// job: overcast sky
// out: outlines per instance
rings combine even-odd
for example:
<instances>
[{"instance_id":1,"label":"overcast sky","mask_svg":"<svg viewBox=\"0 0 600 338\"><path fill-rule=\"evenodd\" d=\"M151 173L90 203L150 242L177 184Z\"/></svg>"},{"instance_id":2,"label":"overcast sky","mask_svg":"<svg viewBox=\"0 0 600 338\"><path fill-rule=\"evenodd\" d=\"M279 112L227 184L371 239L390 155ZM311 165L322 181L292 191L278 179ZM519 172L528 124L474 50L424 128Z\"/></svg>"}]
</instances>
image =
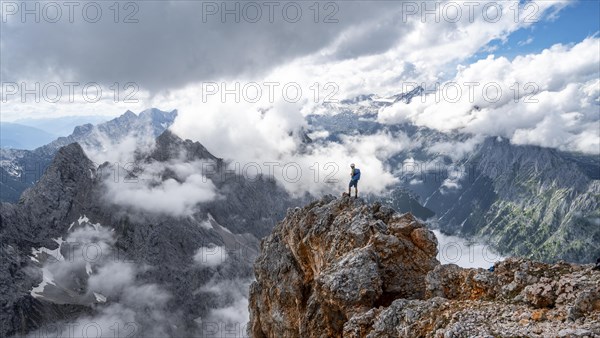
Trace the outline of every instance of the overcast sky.
<instances>
[{"instance_id":1,"label":"overcast sky","mask_svg":"<svg viewBox=\"0 0 600 338\"><path fill-rule=\"evenodd\" d=\"M482 112L473 117L464 95L459 102L429 102L412 107L393 107L382 116L382 122L405 120L443 130L449 127L466 132L505 136L518 143L535 144L598 153L598 110L599 76L598 1L554 1L505 2L479 1L474 2L366 1L328 2L237 2L166 1L112 2L29 2L3 1L1 34L2 120L9 121L25 117L47 117L67 115L119 115L127 109L138 111L151 107L181 111L175 129L183 136L206 142L206 137L197 134L199 124L211 136L248 119L237 114L256 108L256 102L237 103L233 95L221 99L222 85L209 103L204 99L211 83L225 82L228 89L257 82L263 91L258 104L278 107L276 122L252 129L252 133L281 127L282 135L303 124L301 116L330 93L340 99L363 93L393 94L403 91L408 83L422 83L431 88L447 81L475 81L481 84L476 91L475 99L482 100L481 88L488 82L499 83L505 90L501 102L481 102ZM289 83L299 84L303 97L292 105L280 88ZM524 105L526 93L533 90L546 102ZM497 125L503 114L519 114L519 121ZM265 82L279 83L273 100L264 99L269 90ZM519 90L517 103L508 99L514 84ZM563 105L553 102L559 97ZM548 115L542 111L550 106ZM33 89L35 94L23 94Z\"/></svg>"}]
</instances>

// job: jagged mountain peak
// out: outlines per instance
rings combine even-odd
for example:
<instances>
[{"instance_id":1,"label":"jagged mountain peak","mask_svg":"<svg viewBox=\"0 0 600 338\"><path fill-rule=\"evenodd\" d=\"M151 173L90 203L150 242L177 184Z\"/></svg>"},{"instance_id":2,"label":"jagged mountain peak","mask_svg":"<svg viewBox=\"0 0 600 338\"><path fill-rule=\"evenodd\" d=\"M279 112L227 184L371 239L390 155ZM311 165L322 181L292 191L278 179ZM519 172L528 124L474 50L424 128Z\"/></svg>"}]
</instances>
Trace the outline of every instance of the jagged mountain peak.
<instances>
[{"instance_id":1,"label":"jagged mountain peak","mask_svg":"<svg viewBox=\"0 0 600 338\"><path fill-rule=\"evenodd\" d=\"M401 101L406 103L410 103L413 98L422 95L426 91L422 86L418 86L408 91L386 97L382 97L375 94L361 94L351 98L342 100L339 102L343 105L352 105L362 103L367 101L372 103L377 101L377 106L383 105L387 105Z\"/></svg>"},{"instance_id":2,"label":"jagged mountain peak","mask_svg":"<svg viewBox=\"0 0 600 338\"><path fill-rule=\"evenodd\" d=\"M152 159L163 162L176 159L183 157L185 161L204 160L212 160L217 161L219 159L207 150L201 143L192 141L188 139L184 140L171 131L167 129L156 139L156 146L148 157Z\"/></svg>"},{"instance_id":3,"label":"jagged mountain peak","mask_svg":"<svg viewBox=\"0 0 600 338\"><path fill-rule=\"evenodd\" d=\"M578 191L585 190L590 180L580 169L576 163L564 158L558 150L532 145L514 145L507 139L502 139L494 137L487 137L478 150L479 155L474 159L477 160L484 173L493 178L505 172L509 172L513 175L517 173L520 175L538 176L549 182L553 182L562 187L573 187Z\"/></svg>"},{"instance_id":4,"label":"jagged mountain peak","mask_svg":"<svg viewBox=\"0 0 600 338\"><path fill-rule=\"evenodd\" d=\"M97 125L87 124L75 127L74 132L70 135L66 137L61 137L45 146L36 149L37 152L46 153L53 153L63 146L76 142L83 144L87 147L102 148L102 143L107 139L115 143L119 143L124 138L128 136L133 135L141 139L148 137L154 138L158 136L170 126L174 121L177 115L177 111L166 112L155 108L151 108L144 111L138 115L128 110L123 114L111 120L101 123Z\"/></svg>"},{"instance_id":5,"label":"jagged mountain peak","mask_svg":"<svg viewBox=\"0 0 600 338\"><path fill-rule=\"evenodd\" d=\"M83 136L90 133L94 127L94 125L89 123L86 124L78 126L76 126L73 131L73 136Z\"/></svg>"},{"instance_id":6,"label":"jagged mountain peak","mask_svg":"<svg viewBox=\"0 0 600 338\"><path fill-rule=\"evenodd\" d=\"M78 143L73 143L61 148L57 153L55 157L55 161L53 162L62 161L64 158L69 157L73 157L79 159L83 158L87 158L83 149Z\"/></svg>"},{"instance_id":7,"label":"jagged mountain peak","mask_svg":"<svg viewBox=\"0 0 600 338\"><path fill-rule=\"evenodd\" d=\"M72 143L59 149L43 176L41 177L38 185L42 185L44 187L41 188L37 186L33 189L44 189L51 188L44 185L49 183L53 183L57 180L64 184L75 183L81 183L81 178L93 179L93 172L95 169L95 165L86 155L80 144L76 143Z\"/></svg>"},{"instance_id":8,"label":"jagged mountain peak","mask_svg":"<svg viewBox=\"0 0 600 338\"><path fill-rule=\"evenodd\" d=\"M121 117L126 118L136 118L137 116L137 114L136 114L130 110L128 110L123 114L122 113Z\"/></svg>"},{"instance_id":9,"label":"jagged mountain peak","mask_svg":"<svg viewBox=\"0 0 600 338\"><path fill-rule=\"evenodd\" d=\"M96 166L86 155L79 143L72 143L60 149L36 185L24 191L19 202L27 208L29 221L37 226L52 228L65 226L59 220L64 219L68 214L89 208L88 198L96 180Z\"/></svg>"},{"instance_id":10,"label":"jagged mountain peak","mask_svg":"<svg viewBox=\"0 0 600 338\"><path fill-rule=\"evenodd\" d=\"M411 102L414 97L421 96L425 91L423 87L419 86L417 86L417 87L407 92L402 93L392 96L392 99L396 102L402 101L407 104Z\"/></svg>"},{"instance_id":11,"label":"jagged mountain peak","mask_svg":"<svg viewBox=\"0 0 600 338\"><path fill-rule=\"evenodd\" d=\"M150 108L140 112L139 116L142 117L149 117L155 119L173 119L177 116L178 112L176 109L169 112L167 111L163 111L157 108Z\"/></svg>"}]
</instances>

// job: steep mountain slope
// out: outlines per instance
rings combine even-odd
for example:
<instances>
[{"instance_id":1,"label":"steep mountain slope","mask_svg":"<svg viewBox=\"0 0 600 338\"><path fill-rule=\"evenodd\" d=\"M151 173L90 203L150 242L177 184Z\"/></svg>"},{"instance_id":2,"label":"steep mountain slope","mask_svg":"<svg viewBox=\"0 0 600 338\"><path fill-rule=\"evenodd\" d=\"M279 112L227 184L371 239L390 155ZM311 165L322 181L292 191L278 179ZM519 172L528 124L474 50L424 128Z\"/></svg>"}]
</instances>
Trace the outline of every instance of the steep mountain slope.
<instances>
[{"instance_id":1,"label":"steep mountain slope","mask_svg":"<svg viewBox=\"0 0 600 338\"><path fill-rule=\"evenodd\" d=\"M0 296L2 337L43 329L49 323L60 325L93 321L104 325L106 318L116 318L118 325L135 324L136 336L181 336L206 335L217 321L228 323L228 317L221 317L219 310L230 307L236 311L245 309L243 291L251 277L251 264L258 251L259 238L281 218L292 202L285 190L268 178L249 183L244 177L230 176L223 179L216 175L208 177L198 170L200 163L211 163L221 167L226 165L200 144L185 140L167 132L157 138L155 147L148 152L138 152L135 163L125 168L107 162L98 167L88 158L79 143L72 143L60 149L38 183L24 192L19 204L2 203L0 207L0 239L2 243L3 269L0 275L0 283L6 291ZM81 259L82 249L91 247L102 248L102 256L93 260ZM164 211L160 205L168 205L171 211L177 197L181 203L194 202L177 214ZM184 189L166 199L156 193L173 187ZM214 186L214 199L192 199L207 193L203 185ZM139 191L156 198L143 200L127 195ZM246 208L240 208L236 195L249 199ZM206 176L206 183L199 181Z\"/></svg>"},{"instance_id":2,"label":"steep mountain slope","mask_svg":"<svg viewBox=\"0 0 600 338\"><path fill-rule=\"evenodd\" d=\"M362 200L345 197L339 199L329 196L292 211L274 228L273 233L261 243L261 253L255 264L256 279L250 290L251 321L248 333L254 337L470 337L592 337L600 334L600 272L592 270L592 265L585 266L563 263L552 265L521 259L510 259L496 264L494 273L483 269L463 269L455 265L440 265L436 259L437 243L435 236L409 214L400 215L378 204L367 205Z\"/></svg>"},{"instance_id":3,"label":"steep mountain slope","mask_svg":"<svg viewBox=\"0 0 600 338\"><path fill-rule=\"evenodd\" d=\"M177 111L165 112L155 109L149 109L137 115L129 111L119 117L95 126L88 124L76 127L71 135L59 138L45 145L32 150L12 149L0 149L0 172L1 176L0 185L0 201L16 202L24 190L38 181L52 160L58 149L69 144L76 142L80 143L85 149L100 152L127 139L142 142L153 140L170 126L177 115Z\"/></svg>"},{"instance_id":4,"label":"steep mountain slope","mask_svg":"<svg viewBox=\"0 0 600 338\"><path fill-rule=\"evenodd\" d=\"M441 193L439 189L429 196L426 205L431 209L444 211L440 216L440 222L446 230L468 236L486 237L503 252L546 261L556 261L560 259L576 262L593 262L600 254L600 181L587 176L576 163L567 160L556 150L531 146L514 146L507 141L488 138L464 165L471 170L469 176L457 181L458 188ZM467 204L470 208L466 208L462 204Z\"/></svg>"}]
</instances>

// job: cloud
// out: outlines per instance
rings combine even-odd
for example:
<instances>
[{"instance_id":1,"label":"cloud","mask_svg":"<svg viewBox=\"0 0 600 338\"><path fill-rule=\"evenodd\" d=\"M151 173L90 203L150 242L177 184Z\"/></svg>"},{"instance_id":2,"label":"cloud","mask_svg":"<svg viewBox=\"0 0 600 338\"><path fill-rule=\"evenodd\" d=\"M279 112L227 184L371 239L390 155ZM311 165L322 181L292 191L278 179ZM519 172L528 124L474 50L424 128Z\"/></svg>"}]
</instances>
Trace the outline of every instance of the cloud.
<instances>
[{"instance_id":1,"label":"cloud","mask_svg":"<svg viewBox=\"0 0 600 338\"><path fill-rule=\"evenodd\" d=\"M465 67L459 67L456 77L442 86L434 93L425 96L423 100L414 100L408 105L398 104L382 110L379 115L379 121L386 123L410 122L446 132L455 131L479 135L507 137L515 144L530 144L567 150L596 154L600 153L600 118L598 114L600 88L598 64L600 60L598 49L600 41L597 37L590 37L575 45L558 44L537 54L518 56L511 61L503 57L492 56Z\"/></svg>"},{"instance_id":2,"label":"cloud","mask_svg":"<svg viewBox=\"0 0 600 338\"><path fill-rule=\"evenodd\" d=\"M482 268L487 269L495 263L504 259L504 258L487 245L483 244L479 242L458 237L444 235L438 230L432 230L438 241L438 252L437 259L443 264L454 264L466 268Z\"/></svg>"},{"instance_id":3,"label":"cloud","mask_svg":"<svg viewBox=\"0 0 600 338\"><path fill-rule=\"evenodd\" d=\"M522 40L517 43L519 47L520 46L525 46L531 44L534 40L534 38L530 36L525 40Z\"/></svg>"},{"instance_id":4,"label":"cloud","mask_svg":"<svg viewBox=\"0 0 600 338\"><path fill-rule=\"evenodd\" d=\"M342 137L339 143L320 140L304 145L299 135L306 126L302 113L298 110L282 109L271 109L262 116L258 108L247 105L226 103L213 106L206 106L201 123L197 123L191 115L185 115L173 125L173 130L183 137L198 140L209 149L219 149L218 156L233 160L232 169L243 175L252 168L252 174L246 177L252 179L256 170L266 176L276 178L290 193L298 196L307 192L314 195L326 193L337 193L346 190L349 177L349 163L356 163L361 169L364 175L360 189L366 193L380 193L396 181L385 163L389 156L413 147L413 142L403 134L393 135L386 133L371 135L354 135Z\"/></svg>"},{"instance_id":5,"label":"cloud","mask_svg":"<svg viewBox=\"0 0 600 338\"><path fill-rule=\"evenodd\" d=\"M112 247L115 241L112 233L105 228L101 228L97 230L89 226L81 228L76 228L60 246L68 249L59 251L64 253L64 257L54 256L45 261L44 268L55 284L65 286L76 287L72 276L81 275L83 271L89 270L94 263L104 262L108 257L112 257L113 252Z\"/></svg>"},{"instance_id":6,"label":"cloud","mask_svg":"<svg viewBox=\"0 0 600 338\"><path fill-rule=\"evenodd\" d=\"M196 210L197 204L212 201L219 197L217 189L211 180L204 175L206 168L206 161L184 162L181 159L165 162L156 161L148 163L134 164L127 169L137 168L134 179L123 174L116 179L113 175L107 175L103 182L106 189L104 196L108 202L114 204L153 214L164 214L176 217L191 216ZM114 168L121 173L128 173L123 167ZM168 176L172 173L173 177Z\"/></svg>"},{"instance_id":7,"label":"cloud","mask_svg":"<svg viewBox=\"0 0 600 338\"><path fill-rule=\"evenodd\" d=\"M429 2L418 2L406 1L400 11L389 11L370 24L357 25L340 35L332 44L321 51L280 67L273 71L288 75L290 67L297 67L314 82L325 83L331 81L340 85L339 97L343 98L368 93L377 93L385 96L401 92L403 86L421 82L431 83L448 80L455 72L457 63L466 61L476 53L490 51L490 43L497 41L505 41L511 33L543 21L550 15L555 15L568 5L569 1L531 1L530 6L535 9L535 20L515 20L514 8L503 5L499 14L493 13L499 6L495 1L470 2L443 1ZM341 58L340 55L351 55L357 44L367 46L376 52L357 55L351 58ZM371 41L379 39L387 48L370 47ZM302 80L292 72L292 78L296 81Z\"/></svg>"},{"instance_id":8,"label":"cloud","mask_svg":"<svg viewBox=\"0 0 600 338\"><path fill-rule=\"evenodd\" d=\"M248 291L252 280L246 279L220 280L213 278L210 282L201 289L201 291L211 293L217 296L224 305L210 310L207 315L196 320L199 325L200 334L203 336L219 336L236 333L240 336L245 336L249 318L248 304L249 306Z\"/></svg>"},{"instance_id":9,"label":"cloud","mask_svg":"<svg viewBox=\"0 0 600 338\"><path fill-rule=\"evenodd\" d=\"M68 7L62 6L63 17L55 23L48 22L47 15L41 15L41 22L36 24L33 15L22 23L20 10L16 15L7 15L8 21L3 27L2 43L3 53L2 77L8 81L54 76L65 74L80 82L91 81L112 84L132 81L151 91L171 90L196 81L225 78L240 74L259 74L294 58L316 52L351 27L375 20L387 11L399 11L400 3L390 2L377 4L336 2L327 8L320 3L318 10L306 2L278 2L270 9L269 2L259 1L255 2L261 15L257 22L252 22L256 8L248 8L245 2L224 3L209 1L161 1L157 2L134 2L132 6L121 5L118 11L106 3L87 10L88 16L82 14L87 2L78 4L69 23ZM102 15L96 23L89 23L89 16L95 16L96 7L100 7ZM294 13L298 10L302 12L297 21ZM222 16L226 9L235 13ZM127 24L127 19L138 20ZM42 54L43 58L31 57ZM69 43L64 42L67 35Z\"/></svg>"},{"instance_id":10,"label":"cloud","mask_svg":"<svg viewBox=\"0 0 600 338\"><path fill-rule=\"evenodd\" d=\"M249 315L248 306L249 302L247 297L242 297L236 299L231 305L224 307L211 310L210 313L204 323L223 323L227 325L239 325L242 327L244 327L248 321ZM223 325L219 328L223 331Z\"/></svg>"},{"instance_id":11,"label":"cloud","mask_svg":"<svg viewBox=\"0 0 600 338\"><path fill-rule=\"evenodd\" d=\"M87 143L85 139L80 143L87 156L98 165L107 162L114 164L119 163L125 165L133 162L135 157L135 152L148 152L155 148L155 138L151 126L144 126L142 130L138 129L124 136L117 139L113 136L108 135L94 126L89 139L92 143Z\"/></svg>"},{"instance_id":12,"label":"cloud","mask_svg":"<svg viewBox=\"0 0 600 338\"><path fill-rule=\"evenodd\" d=\"M48 330L59 336L82 337L94 336L99 337L114 337L118 330L122 334L140 336L167 336L174 319L166 309L167 302L171 297L170 293L159 285L144 282L137 277L144 270L130 262L124 261L124 257L116 252L114 232L98 224L92 226L85 222L73 230L61 244L61 252L65 253L64 259L58 260L54 259L43 262L42 270L47 281L37 296L61 304L76 304L93 305L93 313L83 315L68 322L57 322L42 327L41 331L30 333L30 338L48 334Z\"/></svg>"},{"instance_id":13,"label":"cloud","mask_svg":"<svg viewBox=\"0 0 600 338\"><path fill-rule=\"evenodd\" d=\"M535 23L516 20L513 6L502 6L501 15L487 13L498 9L494 0L472 3L447 0L434 2L394 1L341 1L320 3L318 14L312 2L278 2L274 21L269 23L265 2L251 2L263 8L263 17L256 23L249 23L246 15L241 15L239 24L231 14L222 20L220 7L215 15L203 17L205 6L221 2L191 1L132 2L137 8L136 23L114 23L115 10L100 2L104 15L97 23L89 24L79 13L86 3L81 3L73 23L69 22L67 15L57 23L21 21L20 12L9 16L0 41L3 48L2 77L6 82L27 83L31 88L37 81L41 84L58 83L65 94L69 89L64 82L79 82L74 100L61 99L58 103L21 101L21 95L13 95L4 105L4 118L13 119L33 114L114 114L126 109L139 110L152 106L169 110L191 104L180 93L191 89L198 97L200 84L209 82L262 81L297 82L307 89L315 83L335 83L339 88L337 97L342 98L364 93L397 94L405 82L431 82L450 77L456 64L489 47L490 42L505 40L511 33ZM556 15L569 1L536 1L529 2L535 7L536 22ZM80 93L87 83L96 83L104 89L99 102L91 103ZM282 9L290 4L300 6L303 14L298 22L292 23L282 16ZM132 101L124 97L133 92L125 86L131 82L137 86ZM134 10L121 8L119 21ZM203 107L197 103L193 115L200 116ZM245 2L222 3L229 6L246 6ZM321 90L322 96L332 92ZM456 19L457 9L461 15Z\"/></svg>"},{"instance_id":14,"label":"cloud","mask_svg":"<svg viewBox=\"0 0 600 338\"><path fill-rule=\"evenodd\" d=\"M431 154L446 156L450 157L455 163L461 160L466 156L471 153L472 153L476 146L480 144L484 139L479 135L475 135L462 142L452 141L441 142L437 142L427 148L426 151Z\"/></svg>"},{"instance_id":15,"label":"cloud","mask_svg":"<svg viewBox=\"0 0 600 338\"><path fill-rule=\"evenodd\" d=\"M441 186L441 190L442 194L448 193L453 190L457 190L461 188L460 181L467 175L464 166L450 166L446 169L448 173L448 177L444 180Z\"/></svg>"},{"instance_id":16,"label":"cloud","mask_svg":"<svg viewBox=\"0 0 600 338\"><path fill-rule=\"evenodd\" d=\"M361 183L362 192L379 193L396 180L384 163L385 147L399 152L397 146L407 149L413 146L401 136L382 135L372 136L356 135L344 138L337 142L325 142L321 138L311 145L302 144L301 132L306 128L305 116L321 106L325 97L331 94L337 99L364 93L396 94L404 89L402 85L447 78L446 72L456 72L456 62L465 60L492 41L504 38L514 31L532 24L516 21L505 5L501 20L493 24L480 15L470 18L466 14L457 22L421 20L421 7L414 15L404 18L401 11L387 10L380 19L356 24L340 33L332 42L317 52L301 56L280 65L276 65L259 77L241 75L216 84L217 94L207 96L206 86L191 84L181 90L162 97L162 102L184 103L178 106L180 114L171 129L180 136L200 142L219 156L237 161L242 169L249 164L258 165L263 173L273 172L264 163L277 163L273 174L292 194L335 192L347 189L346 165L354 161L362 167L365 178ZM263 91L255 102L249 102L242 93L237 96L225 93L224 89L243 88L249 84L257 84ZM536 2L540 19L550 11L562 8L565 2ZM289 84L299 87L302 94L298 100L290 100L282 89ZM264 83L276 83L272 98ZM380 41L371 47L371 37ZM442 5L438 10L441 16L445 10ZM300 167L301 177L294 176ZM362 51L361 46L370 46ZM469 8L463 7L464 14Z\"/></svg>"},{"instance_id":17,"label":"cloud","mask_svg":"<svg viewBox=\"0 0 600 338\"><path fill-rule=\"evenodd\" d=\"M135 269L133 265L121 262L108 262L108 263L98 268L97 272L92 275L88 280L88 285L90 289L101 293L106 296L110 296L119 295L125 288L133 283L135 279Z\"/></svg>"}]
</instances>

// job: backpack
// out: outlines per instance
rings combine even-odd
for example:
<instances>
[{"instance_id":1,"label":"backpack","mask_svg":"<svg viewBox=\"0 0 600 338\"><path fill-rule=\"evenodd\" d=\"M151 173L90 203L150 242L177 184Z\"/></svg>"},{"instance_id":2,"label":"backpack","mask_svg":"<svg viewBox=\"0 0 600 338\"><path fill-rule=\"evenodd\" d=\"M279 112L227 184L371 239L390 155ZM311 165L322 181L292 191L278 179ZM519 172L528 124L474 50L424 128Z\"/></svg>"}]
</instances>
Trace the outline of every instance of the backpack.
<instances>
[{"instance_id":1,"label":"backpack","mask_svg":"<svg viewBox=\"0 0 600 338\"><path fill-rule=\"evenodd\" d=\"M354 174L353 179L355 176L357 181L360 180L361 174L360 169L356 168L354 170Z\"/></svg>"}]
</instances>

